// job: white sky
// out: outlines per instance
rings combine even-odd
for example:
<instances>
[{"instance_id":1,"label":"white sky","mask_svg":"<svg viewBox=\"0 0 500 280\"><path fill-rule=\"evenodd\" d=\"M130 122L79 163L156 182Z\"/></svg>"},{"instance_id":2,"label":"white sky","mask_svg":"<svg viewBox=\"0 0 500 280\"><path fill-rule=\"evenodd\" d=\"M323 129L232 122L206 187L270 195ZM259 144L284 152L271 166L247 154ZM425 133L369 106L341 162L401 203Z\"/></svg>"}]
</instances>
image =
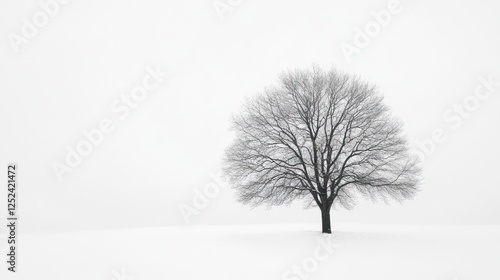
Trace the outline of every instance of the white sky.
<instances>
[{"instance_id":1,"label":"white sky","mask_svg":"<svg viewBox=\"0 0 500 280\"><path fill-rule=\"evenodd\" d=\"M500 224L500 187L497 179L500 135L500 87L475 110L456 129L443 119L443 113L473 94L481 75L500 82L500 4L496 1L401 1L402 11L349 62L339 48L342 43L352 44L356 28L364 28L373 18L371 14L387 7L388 1L282 1L244 0L220 20L210 0L198 1L88 1L70 1L16 53L9 41L8 33L20 34L24 16L30 18L41 9L37 1L0 1L0 120L1 135L0 156L3 168L11 161L19 164L19 215L25 230L84 229L185 224L178 208L181 203L190 204L195 191L211 182L210 173L219 171L220 157L232 138L228 128L229 115L237 112L245 97L258 93L274 82L281 71L298 67L308 67L315 63L325 67L333 66L362 77L378 85L396 114L403 119L411 143L429 137L434 129L442 128L448 137L424 163L425 180L421 192L414 200L401 205L388 206L363 201L353 210L332 212L332 223L461 224ZM252 210L235 202L231 190L224 190L193 220L193 224L300 223L320 223L319 210L304 211L299 207ZM61 184L52 169L53 161L64 162L67 145L74 147L83 139L82 130L95 129L103 118L111 118L117 126L74 172L65 174ZM111 111L111 104L123 94L127 94L147 76L146 68L157 66L171 74L123 121ZM0 209L6 209L5 199L1 198ZM1 181L6 182L5 172L1 172Z\"/></svg>"}]
</instances>

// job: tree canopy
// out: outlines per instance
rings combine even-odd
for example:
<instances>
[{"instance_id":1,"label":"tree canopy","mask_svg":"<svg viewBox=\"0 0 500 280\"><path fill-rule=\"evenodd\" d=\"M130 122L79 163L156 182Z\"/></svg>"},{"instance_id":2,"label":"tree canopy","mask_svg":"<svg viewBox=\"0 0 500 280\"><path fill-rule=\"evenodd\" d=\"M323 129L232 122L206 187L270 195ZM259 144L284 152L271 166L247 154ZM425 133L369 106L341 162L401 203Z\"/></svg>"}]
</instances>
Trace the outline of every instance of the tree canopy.
<instances>
[{"instance_id":1,"label":"tree canopy","mask_svg":"<svg viewBox=\"0 0 500 280\"><path fill-rule=\"evenodd\" d=\"M350 209L355 203L357 192L373 200L392 198L399 201L410 198L416 193L420 177L419 161L410 154L408 144L402 132L402 122L393 116L376 87L356 77L335 70L325 71L313 66L313 69L290 71L282 74L277 85L246 101L241 113L233 117L232 126L236 138L226 152L224 172L237 192L238 199L245 204L258 205L276 205L287 204L297 199L303 200L306 206L316 205L323 211L329 212L332 205L337 204Z\"/></svg>"}]
</instances>

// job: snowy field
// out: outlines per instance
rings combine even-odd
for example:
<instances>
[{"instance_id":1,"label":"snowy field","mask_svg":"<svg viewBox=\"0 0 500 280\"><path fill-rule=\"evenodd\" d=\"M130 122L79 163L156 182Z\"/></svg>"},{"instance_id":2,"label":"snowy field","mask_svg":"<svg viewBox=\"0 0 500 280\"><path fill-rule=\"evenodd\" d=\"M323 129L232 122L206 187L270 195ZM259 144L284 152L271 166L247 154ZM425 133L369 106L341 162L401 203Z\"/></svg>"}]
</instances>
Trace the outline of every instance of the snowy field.
<instances>
[{"instance_id":1,"label":"snowy field","mask_svg":"<svg viewBox=\"0 0 500 280\"><path fill-rule=\"evenodd\" d=\"M319 225L283 225L277 226L263 225L259 226L206 226L150 228L53 234L20 235L19 272L14 275L6 271L6 265L1 269L0 279L126 280L157 279L193 279L197 280L212 279L220 280L227 279L366 279L465 280L500 279L500 226L448 227L422 227L334 225L334 232L331 236L318 233ZM4 256L6 246L3 241L1 251Z\"/></svg>"}]
</instances>

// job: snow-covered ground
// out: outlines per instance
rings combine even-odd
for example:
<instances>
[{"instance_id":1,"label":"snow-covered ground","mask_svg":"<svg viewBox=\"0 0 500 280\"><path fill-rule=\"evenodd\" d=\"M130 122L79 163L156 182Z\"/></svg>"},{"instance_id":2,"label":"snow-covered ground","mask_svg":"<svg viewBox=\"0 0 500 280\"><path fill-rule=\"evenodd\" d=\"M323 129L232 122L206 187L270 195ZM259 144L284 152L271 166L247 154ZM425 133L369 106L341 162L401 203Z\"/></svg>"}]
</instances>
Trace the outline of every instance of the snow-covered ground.
<instances>
[{"instance_id":1,"label":"snow-covered ground","mask_svg":"<svg viewBox=\"0 0 500 280\"><path fill-rule=\"evenodd\" d=\"M334 225L334 232L331 236L318 233L319 225L263 225L258 226L206 226L150 228L53 234L20 235L18 274L7 272L5 262L0 272L0 279L128 280L176 279L214 279L218 280L229 279L336 279L433 280L500 279L500 226L444 227L418 226L378 226ZM5 242L0 251L5 256Z\"/></svg>"}]
</instances>

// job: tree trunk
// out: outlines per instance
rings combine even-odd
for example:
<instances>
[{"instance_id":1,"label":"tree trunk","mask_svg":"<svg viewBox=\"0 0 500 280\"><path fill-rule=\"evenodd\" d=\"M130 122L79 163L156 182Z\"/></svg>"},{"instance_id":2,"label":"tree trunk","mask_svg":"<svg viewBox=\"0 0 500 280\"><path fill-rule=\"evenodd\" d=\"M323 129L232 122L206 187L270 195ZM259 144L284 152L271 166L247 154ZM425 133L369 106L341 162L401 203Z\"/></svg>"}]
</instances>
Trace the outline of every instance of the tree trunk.
<instances>
[{"instance_id":1,"label":"tree trunk","mask_svg":"<svg viewBox=\"0 0 500 280\"><path fill-rule=\"evenodd\" d=\"M326 233L331 234L331 226L330 215L330 211L329 207L323 207L321 208L322 222L322 233Z\"/></svg>"}]
</instances>

